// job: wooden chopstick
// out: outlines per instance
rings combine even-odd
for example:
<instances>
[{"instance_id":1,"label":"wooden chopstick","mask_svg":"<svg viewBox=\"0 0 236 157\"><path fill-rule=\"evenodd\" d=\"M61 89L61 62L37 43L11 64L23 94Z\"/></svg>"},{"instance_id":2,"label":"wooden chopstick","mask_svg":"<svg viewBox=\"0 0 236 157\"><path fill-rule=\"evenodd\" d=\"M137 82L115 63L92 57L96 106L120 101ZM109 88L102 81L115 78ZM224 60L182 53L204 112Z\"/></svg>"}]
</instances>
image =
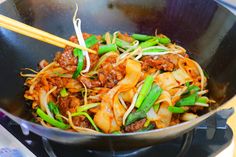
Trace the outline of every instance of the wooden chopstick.
<instances>
[{"instance_id":1,"label":"wooden chopstick","mask_svg":"<svg viewBox=\"0 0 236 157\"><path fill-rule=\"evenodd\" d=\"M83 50L93 53L96 53L96 51L92 50L82 46L69 41L54 35L49 33L33 27L20 22L2 15L0 13L0 26L10 30L24 35L41 41L57 46L63 48L65 48L66 45Z\"/></svg>"}]
</instances>

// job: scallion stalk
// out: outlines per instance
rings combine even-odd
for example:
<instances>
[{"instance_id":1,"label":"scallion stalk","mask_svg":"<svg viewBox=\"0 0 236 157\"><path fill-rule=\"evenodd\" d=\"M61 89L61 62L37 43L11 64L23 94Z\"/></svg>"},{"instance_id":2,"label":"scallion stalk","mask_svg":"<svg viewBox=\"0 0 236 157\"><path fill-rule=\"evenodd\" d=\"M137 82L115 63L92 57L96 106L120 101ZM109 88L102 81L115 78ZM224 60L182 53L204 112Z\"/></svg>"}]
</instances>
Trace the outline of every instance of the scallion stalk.
<instances>
[{"instance_id":1,"label":"scallion stalk","mask_svg":"<svg viewBox=\"0 0 236 157\"><path fill-rule=\"evenodd\" d=\"M68 129L69 127L69 125L63 123L58 121L53 118L49 116L45 113L39 108L37 108L36 112L38 116L42 118L43 120L47 122L53 126L63 129Z\"/></svg>"},{"instance_id":2,"label":"scallion stalk","mask_svg":"<svg viewBox=\"0 0 236 157\"><path fill-rule=\"evenodd\" d=\"M150 90L152 86L152 84L154 80L153 76L149 75L145 78L145 79L144 83L138 96L135 106L138 108L139 108L143 101L145 97L146 97Z\"/></svg>"}]
</instances>

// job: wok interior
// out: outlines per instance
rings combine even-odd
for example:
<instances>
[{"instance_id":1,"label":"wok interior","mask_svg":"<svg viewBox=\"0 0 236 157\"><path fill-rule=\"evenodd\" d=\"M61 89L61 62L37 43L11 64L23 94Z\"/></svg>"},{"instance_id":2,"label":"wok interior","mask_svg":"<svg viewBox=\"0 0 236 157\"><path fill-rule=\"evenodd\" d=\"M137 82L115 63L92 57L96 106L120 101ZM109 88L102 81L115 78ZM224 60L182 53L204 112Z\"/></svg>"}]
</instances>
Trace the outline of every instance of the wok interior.
<instances>
[{"instance_id":1,"label":"wok interior","mask_svg":"<svg viewBox=\"0 0 236 157\"><path fill-rule=\"evenodd\" d=\"M210 78L209 84L210 96L220 104L231 98L236 93L236 81L234 77L236 74L236 63L234 63L236 56L236 26L235 22L236 18L230 12L219 6L213 1L190 0L183 2L180 0L153 0L145 1L139 0L135 1L127 0L112 1L106 0L97 1L93 0L78 0L79 10L79 16L82 21L82 31L97 34L102 34L108 31L113 32L118 30L123 32L134 33L154 34L155 30L168 36L175 42L186 48L192 58L196 59L207 72ZM14 33L1 28L0 31L0 61L1 72L0 83L0 107L13 114L22 118L29 120L31 116L30 112L23 97L24 87L24 79L19 76L22 68L29 67L37 69L37 63L43 59L52 60L56 51L62 51L61 49ZM74 33L72 21L73 12L75 7L73 1L62 1L58 2L42 0L38 1L28 0L22 1L10 0L0 5L1 14L8 16L62 37L67 38Z\"/></svg>"}]
</instances>

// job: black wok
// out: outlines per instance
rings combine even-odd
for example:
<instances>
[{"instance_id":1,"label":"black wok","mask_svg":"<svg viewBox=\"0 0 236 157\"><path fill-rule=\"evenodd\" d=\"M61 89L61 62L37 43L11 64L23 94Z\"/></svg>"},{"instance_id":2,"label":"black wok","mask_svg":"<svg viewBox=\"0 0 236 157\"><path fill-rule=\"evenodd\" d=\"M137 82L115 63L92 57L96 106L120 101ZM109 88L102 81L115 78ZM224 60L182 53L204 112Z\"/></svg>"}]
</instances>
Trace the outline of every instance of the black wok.
<instances>
[{"instance_id":1,"label":"black wok","mask_svg":"<svg viewBox=\"0 0 236 157\"><path fill-rule=\"evenodd\" d=\"M31 114L23 98L24 86L23 87L24 80L19 75L21 68L28 67L37 68L37 63L43 59L52 59L56 51L61 49L14 33L0 27L0 110L12 119L24 127L37 134L57 142L69 144L77 144L92 149L129 149L147 146L175 138L189 131L202 121L224 107L233 106L234 98L236 91L236 17L227 10L219 5L215 1L205 0L134 0L78 0L79 14L82 21L82 30L91 33L100 34L108 31L112 32L118 30L130 33L135 32L149 34L154 34L155 30L168 36L175 42L181 45L187 49L191 57L197 60L208 73L210 77L209 85L210 93L210 97L214 99L218 102L219 107L214 106L211 111L194 120L166 128L142 133L130 133L122 135L92 135L68 132L56 129L49 129L37 124L30 122ZM75 7L73 1L61 0L54 1L52 0L9 0L0 4L0 13L62 37L67 38L74 33L72 22L72 16Z\"/></svg>"}]
</instances>

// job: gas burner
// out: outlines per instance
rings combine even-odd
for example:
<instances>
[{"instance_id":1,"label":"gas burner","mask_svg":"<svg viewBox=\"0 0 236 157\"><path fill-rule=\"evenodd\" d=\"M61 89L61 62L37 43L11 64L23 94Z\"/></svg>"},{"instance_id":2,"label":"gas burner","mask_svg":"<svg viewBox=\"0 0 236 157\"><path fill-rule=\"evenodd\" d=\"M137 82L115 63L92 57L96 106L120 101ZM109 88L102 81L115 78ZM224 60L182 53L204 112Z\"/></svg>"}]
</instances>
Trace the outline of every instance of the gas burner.
<instances>
[{"instance_id":1,"label":"gas burner","mask_svg":"<svg viewBox=\"0 0 236 157\"><path fill-rule=\"evenodd\" d=\"M230 145L232 141L233 137L233 133L231 128L226 124L228 118L233 112L233 108L228 110L221 111L209 118L196 128L182 136L178 137L178 138L164 143L151 146L135 150L121 151L109 150L111 151L103 151L89 150L81 147L77 145L67 145L54 142L36 135L37 134L31 133L28 135L24 135L21 130L20 126L15 123L6 117L0 119L0 124L2 125L18 139L22 143L37 156L48 157L46 156L55 157L60 157L69 156L71 157L81 155L79 156L94 157L108 157L112 156L121 157L142 157L146 155L150 157L156 157L158 154L158 157L175 156L179 157L182 156L200 157L211 156L215 156Z\"/></svg>"}]
</instances>

